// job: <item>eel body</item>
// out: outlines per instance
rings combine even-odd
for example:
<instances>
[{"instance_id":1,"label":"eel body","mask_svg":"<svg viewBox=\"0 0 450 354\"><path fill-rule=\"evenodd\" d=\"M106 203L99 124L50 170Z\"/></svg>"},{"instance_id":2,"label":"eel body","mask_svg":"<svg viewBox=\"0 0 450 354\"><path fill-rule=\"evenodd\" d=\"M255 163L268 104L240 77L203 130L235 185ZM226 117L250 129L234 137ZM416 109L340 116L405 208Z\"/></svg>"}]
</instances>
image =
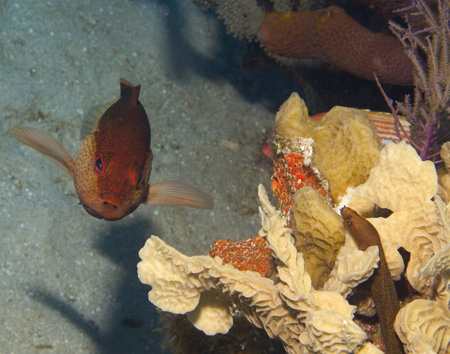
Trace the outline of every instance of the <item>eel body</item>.
<instances>
[{"instance_id":1,"label":"eel body","mask_svg":"<svg viewBox=\"0 0 450 354\"><path fill-rule=\"evenodd\" d=\"M341 215L347 228L355 240L360 250L364 251L370 246L376 245L379 249L379 266L374 270L374 274L369 281L371 281L370 288L374 300L380 323L382 335L385 342L387 353L392 354L403 353L402 346L394 330L393 325L400 306L395 287L386 260L379 235L375 227L368 221L353 210L344 206L341 210Z\"/></svg>"}]
</instances>

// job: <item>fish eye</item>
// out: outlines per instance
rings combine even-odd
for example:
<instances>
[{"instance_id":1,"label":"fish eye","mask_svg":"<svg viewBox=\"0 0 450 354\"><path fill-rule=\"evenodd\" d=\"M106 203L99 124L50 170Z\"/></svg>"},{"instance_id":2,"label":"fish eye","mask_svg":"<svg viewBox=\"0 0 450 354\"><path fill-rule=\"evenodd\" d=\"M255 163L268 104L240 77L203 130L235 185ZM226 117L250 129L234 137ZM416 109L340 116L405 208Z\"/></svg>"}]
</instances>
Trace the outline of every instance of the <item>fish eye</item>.
<instances>
[{"instance_id":1,"label":"fish eye","mask_svg":"<svg viewBox=\"0 0 450 354\"><path fill-rule=\"evenodd\" d=\"M104 170L104 162L101 154L100 154L95 161L95 169L97 173L102 173Z\"/></svg>"}]
</instances>

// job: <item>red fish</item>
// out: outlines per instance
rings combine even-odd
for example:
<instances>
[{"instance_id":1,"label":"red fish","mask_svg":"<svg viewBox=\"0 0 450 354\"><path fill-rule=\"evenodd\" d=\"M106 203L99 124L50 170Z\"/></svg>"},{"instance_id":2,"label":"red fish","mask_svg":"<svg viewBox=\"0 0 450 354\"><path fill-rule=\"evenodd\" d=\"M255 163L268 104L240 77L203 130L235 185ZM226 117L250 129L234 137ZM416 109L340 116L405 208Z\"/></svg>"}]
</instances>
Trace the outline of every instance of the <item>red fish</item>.
<instances>
[{"instance_id":1,"label":"red fish","mask_svg":"<svg viewBox=\"0 0 450 354\"><path fill-rule=\"evenodd\" d=\"M177 181L165 181L149 185L153 155L150 147L151 131L145 110L139 100L140 85L134 86L124 79L120 79L121 96L106 110L81 146L75 161L65 147L49 134L34 128L15 126L10 133L15 139L39 151L73 177L77 194L84 209L94 217L109 220L119 220L132 212L141 204L164 205L179 205L210 210L213 206L212 198L207 194L193 187Z\"/></svg>"}]
</instances>

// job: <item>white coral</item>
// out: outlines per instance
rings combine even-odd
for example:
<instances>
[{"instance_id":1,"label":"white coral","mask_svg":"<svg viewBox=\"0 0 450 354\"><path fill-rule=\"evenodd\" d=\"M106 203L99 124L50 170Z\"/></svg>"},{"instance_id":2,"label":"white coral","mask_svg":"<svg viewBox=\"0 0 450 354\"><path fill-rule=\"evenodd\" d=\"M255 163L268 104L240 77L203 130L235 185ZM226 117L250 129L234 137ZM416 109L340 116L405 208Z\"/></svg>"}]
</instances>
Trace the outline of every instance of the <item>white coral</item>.
<instances>
[{"instance_id":1,"label":"white coral","mask_svg":"<svg viewBox=\"0 0 450 354\"><path fill-rule=\"evenodd\" d=\"M361 347L367 336L353 321L355 307L348 304L344 297L337 292L317 291L311 286L311 280L304 267L303 255L296 250L289 228L285 227L286 220L270 203L264 188L260 185L259 194L262 206L260 210L263 226L259 234L265 236L279 263L277 268L280 281L275 284L272 280L261 277L258 273L249 271L240 271L229 265L222 265L220 259L207 256L186 257L154 235L149 239L139 254L142 260L138 265L138 275L141 282L151 285L149 300L163 310L175 313L188 313L188 317L196 327L208 334L225 333L231 327L232 317L228 308L230 305L237 306L250 322L266 331L270 337L277 337L281 339L288 353L305 353L311 351L325 353L350 353ZM351 286L356 286L355 272L349 270L352 279ZM366 279L366 269L360 279Z\"/></svg>"},{"instance_id":2,"label":"white coral","mask_svg":"<svg viewBox=\"0 0 450 354\"><path fill-rule=\"evenodd\" d=\"M355 247L343 246L339 251L335 265L327 281L324 285L323 290L332 291L339 293L345 297L350 294L351 290L360 283L368 279L373 273L374 268L378 268L379 254L378 246L369 246L366 251L361 251L355 248Z\"/></svg>"},{"instance_id":3,"label":"white coral","mask_svg":"<svg viewBox=\"0 0 450 354\"><path fill-rule=\"evenodd\" d=\"M409 353L414 354L435 353L442 354L447 353L450 346L450 312L449 308L450 290L450 273L447 271L440 275L438 282L436 300L431 300L417 299L408 304L399 311L394 326L399 338L404 342Z\"/></svg>"},{"instance_id":4,"label":"white coral","mask_svg":"<svg viewBox=\"0 0 450 354\"><path fill-rule=\"evenodd\" d=\"M369 218L368 220L376 227L381 239L389 268L394 279L399 279L404 267L402 258L398 251L401 246L410 253L411 257L406 272L406 276L413 287L419 291L423 290L426 280L421 278L421 271L433 255L450 241L449 235L443 226L444 221L434 198L439 198L436 194L438 189L436 169L431 161L422 161L413 148L404 142L396 144L389 144L382 150L378 163L371 171L370 176L367 182L355 188L350 201L349 206L361 213L363 213L368 201L381 207L391 209L394 213L387 218ZM347 246L351 241L346 242ZM365 204L360 202L365 200Z\"/></svg>"}]
</instances>

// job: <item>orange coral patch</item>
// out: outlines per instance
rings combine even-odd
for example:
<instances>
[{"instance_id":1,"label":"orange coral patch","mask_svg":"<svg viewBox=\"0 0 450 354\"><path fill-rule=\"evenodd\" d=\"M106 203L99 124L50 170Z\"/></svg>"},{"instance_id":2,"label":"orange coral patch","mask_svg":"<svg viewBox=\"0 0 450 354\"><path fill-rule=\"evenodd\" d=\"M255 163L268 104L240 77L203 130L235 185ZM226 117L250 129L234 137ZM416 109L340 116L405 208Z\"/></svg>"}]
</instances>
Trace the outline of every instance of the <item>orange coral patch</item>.
<instances>
[{"instance_id":1,"label":"orange coral patch","mask_svg":"<svg viewBox=\"0 0 450 354\"><path fill-rule=\"evenodd\" d=\"M275 268L275 264L271 252L271 250L263 238L259 236L252 239L234 241L226 240L216 240L211 247L209 254L210 257L220 257L224 264L230 264L234 267L242 271L247 270L258 272L263 276L267 277L271 275Z\"/></svg>"}]
</instances>

